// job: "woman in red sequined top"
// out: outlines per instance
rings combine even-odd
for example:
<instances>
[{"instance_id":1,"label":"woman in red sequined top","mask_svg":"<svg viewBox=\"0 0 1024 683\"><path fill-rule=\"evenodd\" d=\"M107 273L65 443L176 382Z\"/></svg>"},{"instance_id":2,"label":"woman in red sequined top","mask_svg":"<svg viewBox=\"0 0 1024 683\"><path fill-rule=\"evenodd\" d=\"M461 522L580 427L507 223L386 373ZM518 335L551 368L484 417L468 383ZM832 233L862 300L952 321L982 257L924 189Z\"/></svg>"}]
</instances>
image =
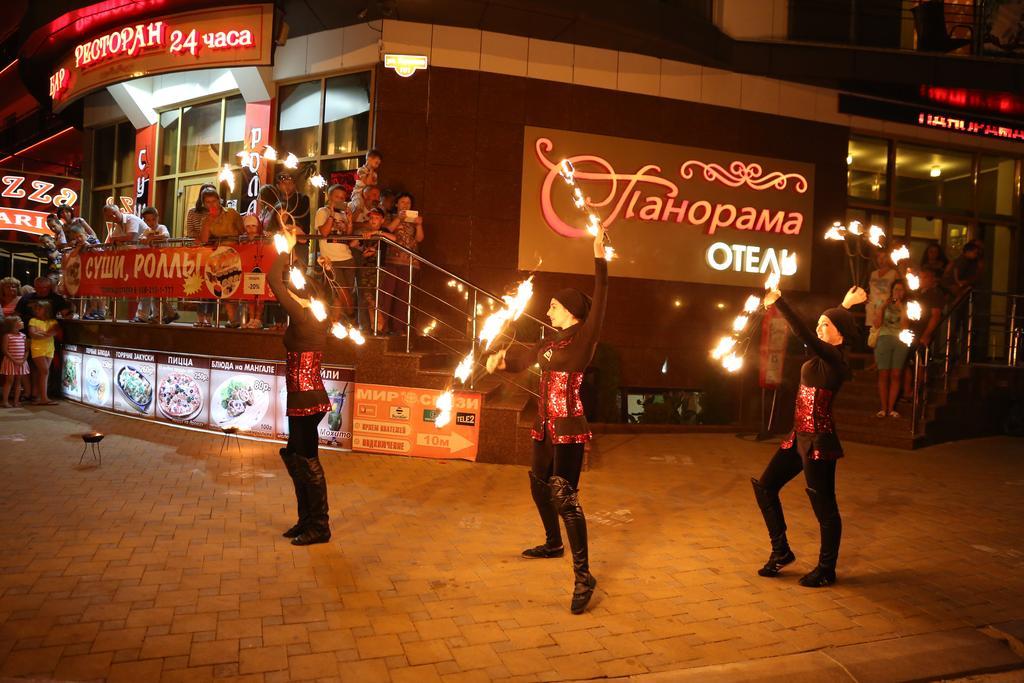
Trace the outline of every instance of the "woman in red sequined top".
<instances>
[{"instance_id":1,"label":"woman in red sequined top","mask_svg":"<svg viewBox=\"0 0 1024 683\"><path fill-rule=\"evenodd\" d=\"M796 560L786 538L786 526L779 494L782 487L803 471L812 508L819 523L821 543L817 567L800 579L800 584L807 587L824 587L834 583L842 528L835 492L836 462L844 454L835 431L832 409L833 398L849 375L846 349L858 336L857 325L848 309L866 300L866 293L858 286L848 291L841 306L825 310L818 320L815 333L811 332L789 306L777 289L767 292L764 301L765 307L776 306L798 338L804 343L813 356L801 366L801 378L796 401L793 432L784 440L759 479L751 479L754 493L770 535L772 551L767 563L757 573L768 578L778 575L781 569Z\"/></svg>"},{"instance_id":2,"label":"woman in red sequined top","mask_svg":"<svg viewBox=\"0 0 1024 683\"><path fill-rule=\"evenodd\" d=\"M311 298L296 297L283 279L290 257L289 253L278 254L268 273L268 283L276 298L290 318L284 334L287 372L287 414L289 430L288 445L279 451L294 484L298 513L298 522L282 534L296 545L308 545L327 542L331 536L329 524L327 490L323 469L318 457L318 425L331 406L321 378L321 359L328 340L329 322L325 316L319 320L311 306ZM312 296L313 284L308 282L307 287ZM293 246L295 238L291 236L289 242Z\"/></svg>"},{"instance_id":3,"label":"woman in red sequined top","mask_svg":"<svg viewBox=\"0 0 1024 683\"><path fill-rule=\"evenodd\" d=\"M585 371L593 357L604 319L608 276L604 250L605 231L601 230L594 240L595 286L592 300L580 291L573 289L560 290L551 300L547 315L559 332L531 347L519 347L494 354L487 359L488 370L501 369L518 372L537 362L541 370L538 414L533 427L534 453L530 474L532 495L546 533L546 543L522 552L526 558L555 558L564 555L558 520L561 515L572 550L575 586L571 606L573 614L582 613L590 601L596 582L589 569L586 521L578 499L579 480L584 456L584 444L592 438L584 413L579 393Z\"/></svg>"}]
</instances>

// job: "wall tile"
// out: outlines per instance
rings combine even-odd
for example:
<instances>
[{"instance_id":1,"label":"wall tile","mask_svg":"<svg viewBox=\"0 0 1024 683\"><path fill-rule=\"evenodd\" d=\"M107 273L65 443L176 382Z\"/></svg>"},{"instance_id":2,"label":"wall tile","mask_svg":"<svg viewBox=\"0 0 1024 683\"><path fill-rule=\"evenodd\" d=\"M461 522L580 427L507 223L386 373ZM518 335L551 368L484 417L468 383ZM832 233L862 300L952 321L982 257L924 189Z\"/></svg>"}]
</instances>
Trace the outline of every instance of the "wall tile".
<instances>
[{"instance_id":1,"label":"wall tile","mask_svg":"<svg viewBox=\"0 0 1024 683\"><path fill-rule=\"evenodd\" d=\"M410 77L402 77L396 74L393 70L384 68L381 64L377 69L376 87L377 91L376 101L378 110L387 110L426 113L428 104L429 83L434 70L418 71Z\"/></svg>"},{"instance_id":2,"label":"wall tile","mask_svg":"<svg viewBox=\"0 0 1024 683\"><path fill-rule=\"evenodd\" d=\"M743 74L741 78L741 105L744 110L765 112L774 114L779 113L780 84L779 80Z\"/></svg>"},{"instance_id":3,"label":"wall tile","mask_svg":"<svg viewBox=\"0 0 1024 683\"><path fill-rule=\"evenodd\" d=\"M475 152L477 125L477 117L463 117L431 115L427 122L427 163L459 164L471 167L476 156Z\"/></svg>"},{"instance_id":4,"label":"wall tile","mask_svg":"<svg viewBox=\"0 0 1024 683\"><path fill-rule=\"evenodd\" d=\"M616 51L579 45L574 45L573 83L580 85L611 89L615 89L617 85L618 55Z\"/></svg>"},{"instance_id":5,"label":"wall tile","mask_svg":"<svg viewBox=\"0 0 1024 683\"><path fill-rule=\"evenodd\" d=\"M308 42L307 55L306 73L314 74L338 70L342 68L344 49L344 28L337 28L327 31L323 31L306 36Z\"/></svg>"},{"instance_id":6,"label":"wall tile","mask_svg":"<svg viewBox=\"0 0 1024 683\"><path fill-rule=\"evenodd\" d=\"M458 116L476 116L479 97L479 86L480 72L433 67L428 70L429 80L429 111L431 115L438 114Z\"/></svg>"},{"instance_id":7,"label":"wall tile","mask_svg":"<svg viewBox=\"0 0 1024 683\"><path fill-rule=\"evenodd\" d=\"M394 20L383 20L383 39L384 52L391 53L426 55L429 59L431 55L432 31L432 25L419 23Z\"/></svg>"},{"instance_id":8,"label":"wall tile","mask_svg":"<svg viewBox=\"0 0 1024 683\"><path fill-rule=\"evenodd\" d=\"M345 69L375 64L380 61L381 47L380 33L368 24L363 23L344 27L342 40L344 49L342 57L342 65Z\"/></svg>"},{"instance_id":9,"label":"wall tile","mask_svg":"<svg viewBox=\"0 0 1024 683\"><path fill-rule=\"evenodd\" d=\"M420 203L427 214L462 216L473 215L473 199L474 173L472 168L468 166L437 164L427 164L425 168L429 189Z\"/></svg>"},{"instance_id":10,"label":"wall tile","mask_svg":"<svg viewBox=\"0 0 1024 683\"><path fill-rule=\"evenodd\" d=\"M530 125L565 129L569 127L572 118L571 87L563 84L533 79L528 79L526 83L525 112L525 124Z\"/></svg>"},{"instance_id":11,"label":"wall tile","mask_svg":"<svg viewBox=\"0 0 1024 683\"><path fill-rule=\"evenodd\" d=\"M573 82L573 46L570 44L547 41L530 38L528 42L528 71L527 75L531 78L549 80L569 83Z\"/></svg>"},{"instance_id":12,"label":"wall tile","mask_svg":"<svg viewBox=\"0 0 1024 683\"><path fill-rule=\"evenodd\" d=\"M694 101L700 101L702 82L702 69L700 65L662 59L660 62L661 66L660 83L660 97Z\"/></svg>"},{"instance_id":13,"label":"wall tile","mask_svg":"<svg viewBox=\"0 0 1024 683\"><path fill-rule=\"evenodd\" d=\"M434 66L476 70L480 69L481 31L472 29L435 25L433 29L430 60Z\"/></svg>"},{"instance_id":14,"label":"wall tile","mask_svg":"<svg viewBox=\"0 0 1024 683\"><path fill-rule=\"evenodd\" d=\"M285 80L305 74L308 42L307 35L295 38L289 38L285 45L277 47L274 58L274 80Z\"/></svg>"},{"instance_id":15,"label":"wall tile","mask_svg":"<svg viewBox=\"0 0 1024 683\"><path fill-rule=\"evenodd\" d=\"M386 158L381 175L387 177L394 177L389 169L392 161L414 162L422 163L426 156L427 134L427 125L424 117L388 109L380 109L377 114L375 133L376 146L384 152Z\"/></svg>"},{"instance_id":16,"label":"wall tile","mask_svg":"<svg viewBox=\"0 0 1024 683\"><path fill-rule=\"evenodd\" d=\"M849 125L850 116L838 112L838 92L820 88L816 89L816 99L815 118L819 121L841 125Z\"/></svg>"},{"instance_id":17,"label":"wall tile","mask_svg":"<svg viewBox=\"0 0 1024 683\"><path fill-rule=\"evenodd\" d=\"M702 72L701 101L705 103L738 108L741 104L741 75L736 73L705 67Z\"/></svg>"},{"instance_id":18,"label":"wall tile","mask_svg":"<svg viewBox=\"0 0 1024 683\"><path fill-rule=\"evenodd\" d=\"M522 167L524 129L521 123L503 122L495 122L487 120L486 125L477 127L476 132L475 157L474 163L477 170L501 170L518 172Z\"/></svg>"},{"instance_id":19,"label":"wall tile","mask_svg":"<svg viewBox=\"0 0 1024 683\"><path fill-rule=\"evenodd\" d=\"M814 117L816 102L816 93L815 88L800 84L780 81L779 113L785 116L805 119Z\"/></svg>"},{"instance_id":20,"label":"wall tile","mask_svg":"<svg viewBox=\"0 0 1024 683\"><path fill-rule=\"evenodd\" d=\"M481 72L479 79L479 102L478 109L480 118L493 122L511 122L522 123L525 115L525 104L528 79L495 73Z\"/></svg>"},{"instance_id":21,"label":"wall tile","mask_svg":"<svg viewBox=\"0 0 1024 683\"><path fill-rule=\"evenodd\" d=\"M659 58L620 52L618 56L618 69L617 86L618 90L658 96L660 89L661 66Z\"/></svg>"},{"instance_id":22,"label":"wall tile","mask_svg":"<svg viewBox=\"0 0 1024 683\"><path fill-rule=\"evenodd\" d=\"M518 169L514 171L478 170L473 177L473 205L472 215L479 216L488 216L493 218L518 219L520 207L521 174Z\"/></svg>"},{"instance_id":23,"label":"wall tile","mask_svg":"<svg viewBox=\"0 0 1024 683\"><path fill-rule=\"evenodd\" d=\"M524 37L491 32L483 31L482 36L480 62L480 68L484 71L519 76L526 76L528 69L529 39Z\"/></svg>"}]
</instances>

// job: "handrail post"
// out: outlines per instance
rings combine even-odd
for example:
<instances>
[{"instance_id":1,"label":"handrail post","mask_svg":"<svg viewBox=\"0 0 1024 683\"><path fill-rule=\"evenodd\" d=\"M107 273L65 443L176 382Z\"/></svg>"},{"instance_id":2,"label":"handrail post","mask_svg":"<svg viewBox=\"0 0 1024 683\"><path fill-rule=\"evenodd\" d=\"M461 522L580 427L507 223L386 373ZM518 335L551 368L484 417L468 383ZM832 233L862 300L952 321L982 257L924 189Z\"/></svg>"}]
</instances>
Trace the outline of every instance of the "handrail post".
<instances>
[{"instance_id":1,"label":"handrail post","mask_svg":"<svg viewBox=\"0 0 1024 683\"><path fill-rule=\"evenodd\" d=\"M470 351L475 357L477 332L477 320L478 292L475 286L473 289L471 321ZM475 388L475 372L471 370L470 375L469 389Z\"/></svg>"},{"instance_id":2,"label":"handrail post","mask_svg":"<svg viewBox=\"0 0 1024 683\"><path fill-rule=\"evenodd\" d=\"M1007 354L1007 362L1010 367L1014 366L1016 362L1016 343L1015 339L1016 329L1016 320L1017 300L1017 296L1011 296L1011 302L1009 326L1007 339L1008 343Z\"/></svg>"},{"instance_id":3,"label":"handrail post","mask_svg":"<svg viewBox=\"0 0 1024 683\"><path fill-rule=\"evenodd\" d=\"M973 328L974 296L973 288L969 294L968 302L966 340L965 363L969 366L971 362L971 355Z\"/></svg>"},{"instance_id":4,"label":"handrail post","mask_svg":"<svg viewBox=\"0 0 1024 683\"><path fill-rule=\"evenodd\" d=\"M407 316L406 353L411 352L411 340L412 336L411 319L412 302L411 302L413 291L413 258L409 256L408 283Z\"/></svg>"},{"instance_id":5,"label":"handrail post","mask_svg":"<svg viewBox=\"0 0 1024 683\"><path fill-rule=\"evenodd\" d=\"M215 304L215 327L218 328L220 327L220 321L221 301L218 297Z\"/></svg>"},{"instance_id":6,"label":"handrail post","mask_svg":"<svg viewBox=\"0 0 1024 683\"><path fill-rule=\"evenodd\" d=\"M376 252L376 282L374 298L374 309L371 318L371 333L377 337L377 325L379 312L380 290L380 284L381 256L382 244L378 238Z\"/></svg>"},{"instance_id":7,"label":"handrail post","mask_svg":"<svg viewBox=\"0 0 1024 683\"><path fill-rule=\"evenodd\" d=\"M947 319L946 326L947 327L946 334L944 369L944 391L948 393L949 387L949 376L952 368L951 364L952 332L952 322L953 318L951 314Z\"/></svg>"},{"instance_id":8,"label":"handrail post","mask_svg":"<svg viewBox=\"0 0 1024 683\"><path fill-rule=\"evenodd\" d=\"M915 351L914 356L914 365L913 376L914 388L912 396L913 405L912 406L912 436L916 436L918 428L919 388L919 372L921 361L921 353Z\"/></svg>"}]
</instances>

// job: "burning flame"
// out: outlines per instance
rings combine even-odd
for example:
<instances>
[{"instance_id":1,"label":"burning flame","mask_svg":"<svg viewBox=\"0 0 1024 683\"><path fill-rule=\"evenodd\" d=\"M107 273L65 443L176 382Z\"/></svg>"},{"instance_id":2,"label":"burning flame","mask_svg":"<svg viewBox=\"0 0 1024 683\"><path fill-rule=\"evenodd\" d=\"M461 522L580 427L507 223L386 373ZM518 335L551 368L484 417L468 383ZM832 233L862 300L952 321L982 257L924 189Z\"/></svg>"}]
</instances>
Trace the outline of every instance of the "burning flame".
<instances>
[{"instance_id":1,"label":"burning flame","mask_svg":"<svg viewBox=\"0 0 1024 683\"><path fill-rule=\"evenodd\" d=\"M720 359L732 350L738 341L733 337L729 336L723 336L711 353L712 358L716 360Z\"/></svg>"},{"instance_id":2,"label":"burning flame","mask_svg":"<svg viewBox=\"0 0 1024 683\"><path fill-rule=\"evenodd\" d=\"M583 210L585 206L585 199L579 187L574 187L573 198L573 202L577 209Z\"/></svg>"},{"instance_id":3,"label":"burning flame","mask_svg":"<svg viewBox=\"0 0 1024 683\"><path fill-rule=\"evenodd\" d=\"M234 175L228 164L224 164L224 165L218 176L218 181L227 183L230 191L234 193L235 187L235 182Z\"/></svg>"},{"instance_id":4,"label":"burning flame","mask_svg":"<svg viewBox=\"0 0 1024 683\"><path fill-rule=\"evenodd\" d=\"M731 373L736 372L742 368L743 364L743 358L735 353L730 353L723 359L722 364L724 368Z\"/></svg>"},{"instance_id":5,"label":"burning flame","mask_svg":"<svg viewBox=\"0 0 1024 683\"><path fill-rule=\"evenodd\" d=\"M356 327L350 326L348 330L348 335L349 339L353 341L357 345L363 345L365 342L365 338L360 330Z\"/></svg>"},{"instance_id":6,"label":"burning flame","mask_svg":"<svg viewBox=\"0 0 1024 683\"><path fill-rule=\"evenodd\" d=\"M431 320L431 322L423 328L423 336L429 336L432 331L437 328L437 320Z\"/></svg>"},{"instance_id":7,"label":"burning flame","mask_svg":"<svg viewBox=\"0 0 1024 683\"><path fill-rule=\"evenodd\" d=\"M265 149L263 153L263 157L268 160L273 161L277 160L277 152L273 147L268 145Z\"/></svg>"},{"instance_id":8,"label":"burning flame","mask_svg":"<svg viewBox=\"0 0 1024 683\"><path fill-rule=\"evenodd\" d=\"M735 318L732 327L733 331L737 333L742 332L745 328L749 321L749 317L745 315L740 315Z\"/></svg>"},{"instance_id":9,"label":"burning flame","mask_svg":"<svg viewBox=\"0 0 1024 683\"><path fill-rule=\"evenodd\" d=\"M243 150L239 152L235 155L241 160L244 161L248 158L249 154L249 152Z\"/></svg>"},{"instance_id":10,"label":"burning flame","mask_svg":"<svg viewBox=\"0 0 1024 683\"><path fill-rule=\"evenodd\" d=\"M437 397L435 408L439 411L434 423L436 428L442 428L448 425L451 419L451 412L453 401L453 391L450 388Z\"/></svg>"},{"instance_id":11,"label":"burning flame","mask_svg":"<svg viewBox=\"0 0 1024 683\"><path fill-rule=\"evenodd\" d=\"M774 270L768 277L765 282L764 286L766 290L773 290L777 289L779 285L781 280L781 276L778 270Z\"/></svg>"},{"instance_id":12,"label":"burning flame","mask_svg":"<svg viewBox=\"0 0 1024 683\"><path fill-rule=\"evenodd\" d=\"M283 167L290 169L296 169L298 166L298 159L293 153L289 153L283 163Z\"/></svg>"},{"instance_id":13,"label":"burning flame","mask_svg":"<svg viewBox=\"0 0 1024 683\"><path fill-rule=\"evenodd\" d=\"M907 346L911 346L915 338L914 333L908 329L904 329L900 331L898 336L899 340Z\"/></svg>"},{"instance_id":14,"label":"burning flame","mask_svg":"<svg viewBox=\"0 0 1024 683\"><path fill-rule=\"evenodd\" d=\"M598 233L601 226L601 221L599 217L595 214L589 214L587 229L587 232L592 236L596 237Z\"/></svg>"},{"instance_id":15,"label":"burning flame","mask_svg":"<svg viewBox=\"0 0 1024 683\"><path fill-rule=\"evenodd\" d=\"M532 276L519 284L515 296L502 296L505 307L488 316L485 320L478 337L479 341L483 344L484 349L488 349L509 322L516 320L521 316L533 294Z\"/></svg>"},{"instance_id":16,"label":"burning flame","mask_svg":"<svg viewBox=\"0 0 1024 683\"><path fill-rule=\"evenodd\" d=\"M310 300L309 308L317 321L324 321L327 317L327 312L324 303L318 299L314 298Z\"/></svg>"},{"instance_id":17,"label":"burning flame","mask_svg":"<svg viewBox=\"0 0 1024 683\"><path fill-rule=\"evenodd\" d=\"M913 291L917 291L920 286L920 281L919 277L915 274L911 272L907 272L905 276L908 288Z\"/></svg>"},{"instance_id":18,"label":"burning flame","mask_svg":"<svg viewBox=\"0 0 1024 683\"><path fill-rule=\"evenodd\" d=\"M908 318L915 321L921 320L922 308L920 303L916 301L911 301L907 303L906 309Z\"/></svg>"},{"instance_id":19,"label":"burning flame","mask_svg":"<svg viewBox=\"0 0 1024 683\"><path fill-rule=\"evenodd\" d=\"M781 275L785 276L791 276L797 272L797 258L796 253L790 253L783 256L780 260Z\"/></svg>"},{"instance_id":20,"label":"burning flame","mask_svg":"<svg viewBox=\"0 0 1024 683\"><path fill-rule=\"evenodd\" d=\"M285 254L290 251L287 238L284 234L276 233L273 238L274 247L278 254Z\"/></svg>"},{"instance_id":21,"label":"burning flame","mask_svg":"<svg viewBox=\"0 0 1024 683\"><path fill-rule=\"evenodd\" d=\"M882 246L881 242L885 237L885 233L883 229L876 225L871 225L869 228L869 234L868 241L873 245L879 248Z\"/></svg>"},{"instance_id":22,"label":"burning flame","mask_svg":"<svg viewBox=\"0 0 1024 683\"><path fill-rule=\"evenodd\" d=\"M315 188L321 189L327 184L326 180L321 174L317 173L310 177L309 181Z\"/></svg>"},{"instance_id":23,"label":"burning flame","mask_svg":"<svg viewBox=\"0 0 1024 683\"><path fill-rule=\"evenodd\" d=\"M891 253L891 258L894 264L898 264L902 261L910 258L910 253L908 248L904 245L894 250Z\"/></svg>"},{"instance_id":24,"label":"burning flame","mask_svg":"<svg viewBox=\"0 0 1024 683\"><path fill-rule=\"evenodd\" d=\"M455 370L454 375L460 382L465 383L471 375L474 364L474 355L471 350L468 355L459 363Z\"/></svg>"},{"instance_id":25,"label":"burning flame","mask_svg":"<svg viewBox=\"0 0 1024 683\"><path fill-rule=\"evenodd\" d=\"M836 224L831 227L824 235L824 239L829 240L834 240L841 241L845 239L845 237L842 230L842 226Z\"/></svg>"},{"instance_id":26,"label":"burning flame","mask_svg":"<svg viewBox=\"0 0 1024 683\"><path fill-rule=\"evenodd\" d=\"M617 255L614 249L611 245L604 245L604 259L609 262L614 259Z\"/></svg>"},{"instance_id":27,"label":"burning flame","mask_svg":"<svg viewBox=\"0 0 1024 683\"><path fill-rule=\"evenodd\" d=\"M847 227L847 231L854 235L858 235L858 236L863 234L863 227L860 221L855 220L851 221Z\"/></svg>"},{"instance_id":28,"label":"burning flame","mask_svg":"<svg viewBox=\"0 0 1024 683\"><path fill-rule=\"evenodd\" d=\"M296 267L291 267L289 274L289 279L292 285L297 289L301 290L305 288L306 284L306 279L300 269Z\"/></svg>"},{"instance_id":29,"label":"burning flame","mask_svg":"<svg viewBox=\"0 0 1024 683\"><path fill-rule=\"evenodd\" d=\"M574 172L575 172L573 164L567 159L563 159L561 163L559 172L565 182L570 184L574 183Z\"/></svg>"},{"instance_id":30,"label":"burning flame","mask_svg":"<svg viewBox=\"0 0 1024 683\"><path fill-rule=\"evenodd\" d=\"M348 336L348 331L341 322L335 322L331 328L331 334L340 340L345 340Z\"/></svg>"},{"instance_id":31,"label":"burning flame","mask_svg":"<svg viewBox=\"0 0 1024 683\"><path fill-rule=\"evenodd\" d=\"M748 314L752 314L757 310L761 303L761 299L756 295L750 295L747 299L744 305L743 309L744 313Z\"/></svg>"}]
</instances>

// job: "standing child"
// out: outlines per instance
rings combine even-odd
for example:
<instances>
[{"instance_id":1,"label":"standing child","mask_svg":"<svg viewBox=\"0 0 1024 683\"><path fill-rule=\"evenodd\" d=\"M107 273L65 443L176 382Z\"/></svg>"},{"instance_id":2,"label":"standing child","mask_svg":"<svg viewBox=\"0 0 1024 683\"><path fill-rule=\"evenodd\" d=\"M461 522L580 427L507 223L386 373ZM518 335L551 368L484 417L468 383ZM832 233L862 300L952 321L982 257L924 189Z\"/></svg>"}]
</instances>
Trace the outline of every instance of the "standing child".
<instances>
[{"instance_id":1,"label":"standing child","mask_svg":"<svg viewBox=\"0 0 1024 683\"><path fill-rule=\"evenodd\" d=\"M3 396L1 405L4 409L12 406L8 402L13 382L14 388L13 407L20 407L21 385L20 377L29 375L30 371L27 359L26 337L21 331L25 325L19 316L12 316L4 319L2 346L3 359L0 363L0 374L4 375L3 386Z\"/></svg>"},{"instance_id":2,"label":"standing child","mask_svg":"<svg viewBox=\"0 0 1024 683\"><path fill-rule=\"evenodd\" d=\"M366 186L374 186L378 185L378 176L379 170L382 160L382 155L380 151L376 149L371 149L367 155L366 162L356 170L356 182L352 192L353 197Z\"/></svg>"},{"instance_id":3,"label":"standing child","mask_svg":"<svg viewBox=\"0 0 1024 683\"><path fill-rule=\"evenodd\" d=\"M261 243L264 239L263 227L259 215L248 213L243 216L243 233L239 238L239 243ZM246 321L241 327L252 329L262 329L263 325L262 321L264 302L259 298L246 304Z\"/></svg>"},{"instance_id":4,"label":"standing child","mask_svg":"<svg viewBox=\"0 0 1024 683\"><path fill-rule=\"evenodd\" d=\"M32 308L33 315L28 324L32 360L37 370L36 377L36 405L56 405L56 402L49 399L47 393L47 385L49 370L55 351L55 345L54 338L58 330L58 322L54 319L51 304L47 301L35 302Z\"/></svg>"}]
</instances>

